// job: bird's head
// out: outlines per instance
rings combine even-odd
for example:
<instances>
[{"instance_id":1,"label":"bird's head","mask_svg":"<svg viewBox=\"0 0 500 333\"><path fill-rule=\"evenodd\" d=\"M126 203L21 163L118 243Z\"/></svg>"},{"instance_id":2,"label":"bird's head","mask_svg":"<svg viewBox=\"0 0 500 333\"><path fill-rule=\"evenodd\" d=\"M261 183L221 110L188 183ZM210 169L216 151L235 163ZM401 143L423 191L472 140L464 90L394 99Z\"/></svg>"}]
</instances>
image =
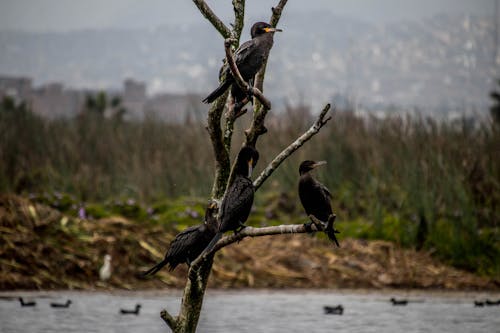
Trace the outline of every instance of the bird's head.
<instances>
[{"instance_id":1,"label":"bird's head","mask_svg":"<svg viewBox=\"0 0 500 333\"><path fill-rule=\"evenodd\" d=\"M240 151L237 158L237 162L236 171L238 174L250 177L253 169L257 163L258 159L259 159L259 155L258 151L254 148L249 146L244 146Z\"/></svg>"},{"instance_id":2,"label":"bird's head","mask_svg":"<svg viewBox=\"0 0 500 333\"><path fill-rule=\"evenodd\" d=\"M310 171L319 166L323 165L327 163L326 161L319 161L317 162L309 160L306 160L302 162L299 167L299 174L301 175L306 173Z\"/></svg>"},{"instance_id":3,"label":"bird's head","mask_svg":"<svg viewBox=\"0 0 500 333\"><path fill-rule=\"evenodd\" d=\"M280 32L283 30L272 27L269 23L264 22L257 22L252 26L251 31L251 37L253 38L269 33Z\"/></svg>"}]
</instances>

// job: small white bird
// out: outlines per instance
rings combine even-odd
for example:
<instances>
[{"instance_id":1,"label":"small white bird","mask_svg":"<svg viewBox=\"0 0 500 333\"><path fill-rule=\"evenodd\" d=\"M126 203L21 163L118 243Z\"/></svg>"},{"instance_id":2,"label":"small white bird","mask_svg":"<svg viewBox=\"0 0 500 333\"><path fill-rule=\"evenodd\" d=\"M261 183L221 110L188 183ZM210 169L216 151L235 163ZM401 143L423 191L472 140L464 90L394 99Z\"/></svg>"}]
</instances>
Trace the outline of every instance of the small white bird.
<instances>
[{"instance_id":1,"label":"small white bird","mask_svg":"<svg viewBox=\"0 0 500 333\"><path fill-rule=\"evenodd\" d=\"M104 257L104 263L102 267L100 268L99 273L100 280L105 281L109 279L111 275L111 255L107 254Z\"/></svg>"}]
</instances>

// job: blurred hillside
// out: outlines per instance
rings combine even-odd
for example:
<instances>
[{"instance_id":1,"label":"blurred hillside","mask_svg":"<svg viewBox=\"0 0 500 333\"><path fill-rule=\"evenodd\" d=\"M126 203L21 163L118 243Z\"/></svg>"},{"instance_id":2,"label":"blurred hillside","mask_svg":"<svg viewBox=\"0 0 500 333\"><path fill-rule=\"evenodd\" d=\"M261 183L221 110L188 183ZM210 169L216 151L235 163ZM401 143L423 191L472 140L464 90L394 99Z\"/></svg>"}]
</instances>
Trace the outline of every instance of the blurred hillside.
<instances>
[{"instance_id":1,"label":"blurred hillside","mask_svg":"<svg viewBox=\"0 0 500 333\"><path fill-rule=\"evenodd\" d=\"M491 18L460 15L441 15L420 21L403 21L396 23L374 24L338 17L327 11L319 12L304 11L300 13L290 12L282 21L283 33L276 36L266 80L266 87L280 87L266 92L276 106L285 99L294 103L303 102L316 108L318 101L333 98L338 102L341 95L349 104L377 110L392 105L408 108L419 107L421 112L430 113L438 111L485 111L489 103L484 91L490 90L500 62L494 41L494 25ZM25 33L4 31L0 32L0 74L33 77L37 85L59 81L72 88L117 89L125 78L132 78L146 83L150 93L190 93L205 94L217 85L217 74L224 54L222 42L214 29L207 29L207 22L179 25L167 25L153 30L137 29L127 30L90 30L61 33ZM251 22L262 18L247 19L247 30ZM247 34L241 40L249 39Z\"/></svg>"}]
</instances>

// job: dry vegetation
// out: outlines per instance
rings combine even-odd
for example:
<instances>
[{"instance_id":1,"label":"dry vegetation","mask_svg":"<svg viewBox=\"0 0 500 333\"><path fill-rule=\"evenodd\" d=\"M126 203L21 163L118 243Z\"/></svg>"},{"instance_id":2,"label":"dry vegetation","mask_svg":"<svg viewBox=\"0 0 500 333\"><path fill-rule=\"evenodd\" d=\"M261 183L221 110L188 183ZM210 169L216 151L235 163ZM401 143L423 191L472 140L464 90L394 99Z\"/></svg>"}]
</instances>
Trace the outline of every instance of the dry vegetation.
<instances>
[{"instance_id":1,"label":"dry vegetation","mask_svg":"<svg viewBox=\"0 0 500 333\"><path fill-rule=\"evenodd\" d=\"M145 279L139 274L159 260L176 232L158 224L133 221L117 216L93 220L81 219L66 215L46 206L12 195L1 195L0 200L0 225L1 231L0 254L0 290L25 289L89 289L116 288L135 289L183 287L187 270L186 266L179 266L173 273L165 269L151 279ZM222 250L214 264L210 286L218 288L241 288L245 287L274 288L415 288L461 290L498 290L499 282L492 279L481 277L449 267L432 258L429 253L405 249L386 241L371 241L343 239L341 248L335 248L326 240L306 235L290 235L246 240ZM100 282L97 273L105 253L112 253L113 276L109 282Z\"/></svg>"}]
</instances>

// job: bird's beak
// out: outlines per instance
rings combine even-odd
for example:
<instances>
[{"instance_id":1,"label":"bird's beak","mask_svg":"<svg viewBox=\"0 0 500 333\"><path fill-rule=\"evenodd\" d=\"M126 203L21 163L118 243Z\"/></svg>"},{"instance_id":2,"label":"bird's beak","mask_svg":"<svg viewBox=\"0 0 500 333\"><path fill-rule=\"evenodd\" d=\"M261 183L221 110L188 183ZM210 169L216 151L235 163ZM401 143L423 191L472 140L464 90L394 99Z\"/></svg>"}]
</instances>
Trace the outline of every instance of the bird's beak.
<instances>
[{"instance_id":1,"label":"bird's beak","mask_svg":"<svg viewBox=\"0 0 500 333\"><path fill-rule=\"evenodd\" d=\"M248 162L248 177L250 178L252 174L253 168L253 158L251 158Z\"/></svg>"},{"instance_id":2,"label":"bird's beak","mask_svg":"<svg viewBox=\"0 0 500 333\"><path fill-rule=\"evenodd\" d=\"M267 27L267 28L262 29L267 33L272 32L281 32L284 30L280 29Z\"/></svg>"},{"instance_id":3,"label":"bird's beak","mask_svg":"<svg viewBox=\"0 0 500 333\"><path fill-rule=\"evenodd\" d=\"M313 168L315 168L319 166L327 164L327 162L325 161L320 161L316 162L313 166Z\"/></svg>"}]
</instances>

